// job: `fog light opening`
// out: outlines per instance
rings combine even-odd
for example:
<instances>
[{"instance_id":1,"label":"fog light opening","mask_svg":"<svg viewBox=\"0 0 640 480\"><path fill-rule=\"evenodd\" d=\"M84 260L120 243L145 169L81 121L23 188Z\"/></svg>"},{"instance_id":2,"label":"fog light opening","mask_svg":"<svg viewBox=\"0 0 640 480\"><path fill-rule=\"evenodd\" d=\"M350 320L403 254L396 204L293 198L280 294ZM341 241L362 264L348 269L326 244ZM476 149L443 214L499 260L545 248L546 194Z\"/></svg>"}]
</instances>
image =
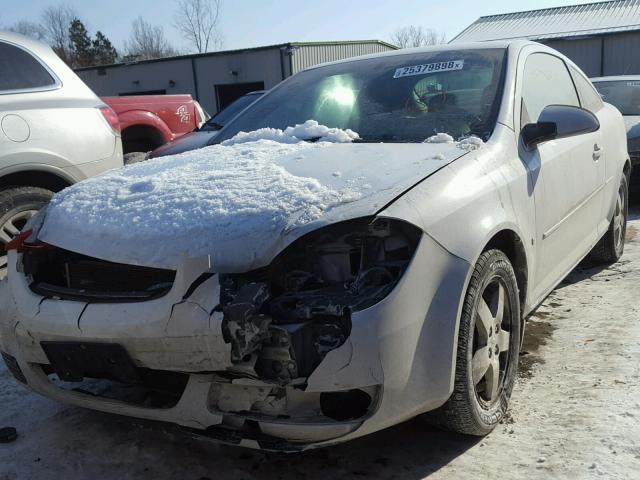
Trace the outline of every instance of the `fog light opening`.
<instances>
[{"instance_id":1,"label":"fog light opening","mask_svg":"<svg viewBox=\"0 0 640 480\"><path fill-rule=\"evenodd\" d=\"M372 397L367 393L362 390L356 389L342 392L325 392L320 394L320 403L322 414L327 417L337 421L344 421L358 419L366 415L372 402Z\"/></svg>"}]
</instances>

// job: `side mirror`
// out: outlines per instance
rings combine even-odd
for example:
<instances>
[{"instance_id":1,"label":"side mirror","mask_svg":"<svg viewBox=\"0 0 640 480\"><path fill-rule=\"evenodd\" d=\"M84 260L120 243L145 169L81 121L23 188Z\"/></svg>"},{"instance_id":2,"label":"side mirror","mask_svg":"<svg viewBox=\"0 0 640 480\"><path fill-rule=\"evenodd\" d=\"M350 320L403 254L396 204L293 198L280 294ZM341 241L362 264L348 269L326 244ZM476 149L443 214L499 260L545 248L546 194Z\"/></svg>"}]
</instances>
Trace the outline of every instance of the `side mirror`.
<instances>
[{"instance_id":1,"label":"side mirror","mask_svg":"<svg viewBox=\"0 0 640 480\"><path fill-rule=\"evenodd\" d=\"M575 106L555 105L551 105L544 108L539 117L537 122L525 125L521 131L521 135L524 146L529 150L533 150L537 145L543 142L597 131L600 127L599 121L595 115L589 111Z\"/></svg>"}]
</instances>

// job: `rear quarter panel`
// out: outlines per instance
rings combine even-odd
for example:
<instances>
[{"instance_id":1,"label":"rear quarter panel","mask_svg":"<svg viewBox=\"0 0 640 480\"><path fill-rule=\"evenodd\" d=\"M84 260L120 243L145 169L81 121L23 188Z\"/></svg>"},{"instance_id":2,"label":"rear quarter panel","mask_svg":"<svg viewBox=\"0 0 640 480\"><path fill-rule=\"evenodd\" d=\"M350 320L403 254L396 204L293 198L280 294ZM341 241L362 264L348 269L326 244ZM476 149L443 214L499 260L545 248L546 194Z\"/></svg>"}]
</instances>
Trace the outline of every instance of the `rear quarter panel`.
<instances>
[{"instance_id":1,"label":"rear quarter panel","mask_svg":"<svg viewBox=\"0 0 640 480\"><path fill-rule=\"evenodd\" d=\"M603 146L605 161L605 202L603 206L604 211L602 216L604 221L602 232L605 232L612 217L618 190L625 163L629 158L629 154L627 150L627 141L626 126L623 117L615 107L605 102L604 107L596 113L601 125Z\"/></svg>"},{"instance_id":2,"label":"rear quarter panel","mask_svg":"<svg viewBox=\"0 0 640 480\"><path fill-rule=\"evenodd\" d=\"M115 135L102 116L98 109L103 103L50 48L43 44L20 37L22 41L21 47L25 49L49 68L58 80L59 85L51 90L30 92L0 94L0 117L3 121L8 115L27 126L26 138L10 138L11 134L0 127L0 169L25 165L45 164L53 168L69 168L107 159L109 164L122 162L118 155L119 138Z\"/></svg>"}]
</instances>

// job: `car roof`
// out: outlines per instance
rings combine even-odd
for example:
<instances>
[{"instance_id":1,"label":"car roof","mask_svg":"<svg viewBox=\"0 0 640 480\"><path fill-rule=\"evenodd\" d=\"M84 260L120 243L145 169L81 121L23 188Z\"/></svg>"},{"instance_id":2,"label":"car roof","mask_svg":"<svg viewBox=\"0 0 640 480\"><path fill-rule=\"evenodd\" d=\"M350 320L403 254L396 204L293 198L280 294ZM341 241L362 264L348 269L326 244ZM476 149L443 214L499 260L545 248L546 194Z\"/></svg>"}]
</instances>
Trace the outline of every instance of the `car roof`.
<instances>
[{"instance_id":1,"label":"car roof","mask_svg":"<svg viewBox=\"0 0 640 480\"><path fill-rule=\"evenodd\" d=\"M411 48L406 48L344 59L320 64L311 67L305 70L310 70L326 66L376 58L391 57L400 57L406 55L413 55L423 53L469 50L481 50L495 48L499 48L504 49L511 48L519 50L528 45L535 45L539 47L544 47L539 43L526 40L507 40L505 41L472 42L449 44L443 44L431 46Z\"/></svg>"},{"instance_id":2,"label":"car roof","mask_svg":"<svg viewBox=\"0 0 640 480\"><path fill-rule=\"evenodd\" d=\"M4 30L0 30L0 40L18 45L40 55L46 56L51 55L51 48L46 43L39 41L18 33Z\"/></svg>"},{"instance_id":3,"label":"car roof","mask_svg":"<svg viewBox=\"0 0 640 480\"><path fill-rule=\"evenodd\" d=\"M634 81L640 81L640 75L619 75L617 76L612 76L594 77L589 79L593 82L602 81L625 81L629 80Z\"/></svg>"}]
</instances>

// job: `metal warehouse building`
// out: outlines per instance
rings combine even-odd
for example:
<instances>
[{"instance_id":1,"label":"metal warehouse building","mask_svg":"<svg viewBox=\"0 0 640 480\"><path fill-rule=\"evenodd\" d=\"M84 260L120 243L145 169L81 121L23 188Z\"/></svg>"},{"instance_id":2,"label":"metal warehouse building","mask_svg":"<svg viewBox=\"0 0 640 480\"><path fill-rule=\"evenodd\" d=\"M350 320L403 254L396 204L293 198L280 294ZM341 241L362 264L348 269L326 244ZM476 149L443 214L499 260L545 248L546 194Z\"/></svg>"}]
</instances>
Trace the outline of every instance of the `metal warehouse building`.
<instances>
[{"instance_id":1,"label":"metal warehouse building","mask_svg":"<svg viewBox=\"0 0 640 480\"><path fill-rule=\"evenodd\" d=\"M246 49L179 56L152 60L76 69L77 74L100 96L124 96L129 95L189 93L200 102L207 111L215 113L240 96L250 91L269 89L290 75L317 64L362 55L394 50L395 46L376 40L361 41L290 43Z\"/></svg>"},{"instance_id":2,"label":"metal warehouse building","mask_svg":"<svg viewBox=\"0 0 640 480\"><path fill-rule=\"evenodd\" d=\"M640 74L640 0L619 0L506 14L481 17L452 40L450 43L514 39L529 39L543 43L565 54L581 67L586 74L592 77L596 76L630 74Z\"/></svg>"}]
</instances>

